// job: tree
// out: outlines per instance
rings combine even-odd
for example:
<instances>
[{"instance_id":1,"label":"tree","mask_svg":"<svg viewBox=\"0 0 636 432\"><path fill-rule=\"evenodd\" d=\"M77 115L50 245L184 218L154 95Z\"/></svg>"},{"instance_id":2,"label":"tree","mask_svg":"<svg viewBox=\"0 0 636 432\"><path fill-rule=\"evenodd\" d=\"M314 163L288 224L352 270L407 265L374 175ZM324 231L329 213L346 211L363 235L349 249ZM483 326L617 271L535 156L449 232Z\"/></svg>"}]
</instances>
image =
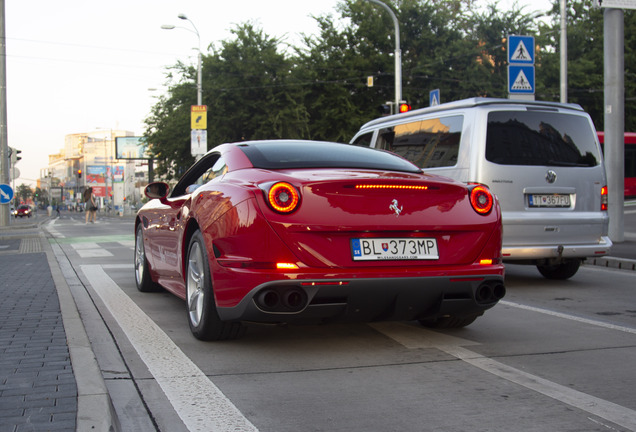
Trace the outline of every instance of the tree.
<instances>
[{"instance_id":1,"label":"tree","mask_svg":"<svg viewBox=\"0 0 636 432\"><path fill-rule=\"evenodd\" d=\"M290 74L293 64L279 49L279 41L269 37L251 24L238 25L232 32L236 39L222 42L219 50L203 56L202 71L204 102L208 107L208 150L221 143L268 138L308 138L308 115L302 102L302 87L289 82ZM157 162L156 173L169 179L179 177L195 160L190 154L190 105L195 104L194 70L182 64L178 64L171 69L169 95L161 98L146 121L148 142L152 143L151 153Z\"/></svg>"},{"instance_id":2,"label":"tree","mask_svg":"<svg viewBox=\"0 0 636 432\"><path fill-rule=\"evenodd\" d=\"M567 33L568 102L580 104L591 116L598 130L604 130L604 83L603 10L592 7L592 0L572 0L567 2L568 24ZM536 38L540 48L537 58L537 72L542 78L537 80L537 99L559 101L560 94L560 21L558 0L554 0L550 15L552 19L548 24L540 26L540 35ZM624 13L625 56L625 130L630 131L636 130L636 79L636 32L636 11L626 9Z\"/></svg>"},{"instance_id":3,"label":"tree","mask_svg":"<svg viewBox=\"0 0 636 432\"><path fill-rule=\"evenodd\" d=\"M222 42L221 49L209 57L205 65L207 69L206 75L213 77L210 81L211 94L207 98L211 111L221 115L214 115L208 120L209 140L210 148L221 143L257 139L292 138L307 138L308 116L302 101L303 88L290 81L293 63L284 52L279 51L280 41L269 36L249 23L237 26L232 32L235 36L234 40Z\"/></svg>"},{"instance_id":4,"label":"tree","mask_svg":"<svg viewBox=\"0 0 636 432\"><path fill-rule=\"evenodd\" d=\"M36 187L34 193L34 201L40 202L44 202L47 199L45 191L40 188L41 187Z\"/></svg>"},{"instance_id":5,"label":"tree","mask_svg":"<svg viewBox=\"0 0 636 432\"><path fill-rule=\"evenodd\" d=\"M169 96L162 96L152 109L151 114L145 121L147 128L145 134L150 145L149 150L152 158L156 161L155 174L170 179L179 177L194 160L190 153L190 106L196 103L196 90L192 91L192 85L186 81L191 75L189 68L179 63L170 70L179 74L175 83L173 74L168 74L170 89Z\"/></svg>"},{"instance_id":6,"label":"tree","mask_svg":"<svg viewBox=\"0 0 636 432\"><path fill-rule=\"evenodd\" d=\"M32 189L27 185L23 183L18 186L16 190L16 195L20 200L25 202L32 197L33 193Z\"/></svg>"},{"instance_id":7,"label":"tree","mask_svg":"<svg viewBox=\"0 0 636 432\"><path fill-rule=\"evenodd\" d=\"M381 115L380 106L395 99L394 40L392 19L386 11L369 1L343 0L337 6L337 15L315 17L320 30L317 36L304 36L301 46L281 48L283 44L249 23L236 26L231 37L203 56L204 103L208 106L208 149L224 142L276 138L301 138L347 142L364 123ZM443 102L478 96L507 97L507 39L510 34L534 35L538 49L536 53L536 98L543 100L559 100L559 0L554 0L547 24L515 6L510 10L502 10L496 1L486 6L474 0L383 0L397 15L400 26L402 61L402 96L415 108L428 106L429 90L440 88ZM170 179L180 176L195 160L190 154L190 105L196 104L195 67L179 63L170 68L168 76L169 93L157 102L146 122L146 135L156 162L156 173ZM603 92L602 11L591 9L591 0L568 1L569 77L569 101L581 104L592 116L598 128L602 128ZM635 76L636 22L634 11L625 11L626 130L636 130L636 83ZM374 87L367 87L367 76L374 76Z\"/></svg>"}]
</instances>

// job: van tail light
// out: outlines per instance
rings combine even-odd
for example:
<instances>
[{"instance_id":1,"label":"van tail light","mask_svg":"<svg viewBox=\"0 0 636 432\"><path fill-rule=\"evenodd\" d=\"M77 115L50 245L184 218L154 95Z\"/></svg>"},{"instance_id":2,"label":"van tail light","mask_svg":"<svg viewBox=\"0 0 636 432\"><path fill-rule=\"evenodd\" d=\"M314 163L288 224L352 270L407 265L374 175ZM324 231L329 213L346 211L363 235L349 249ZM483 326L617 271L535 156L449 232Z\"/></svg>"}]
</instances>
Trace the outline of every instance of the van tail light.
<instances>
[{"instance_id":1,"label":"van tail light","mask_svg":"<svg viewBox=\"0 0 636 432\"><path fill-rule=\"evenodd\" d=\"M271 185L268 190L265 191L268 204L274 210L280 213L288 214L296 210L300 203L300 195L294 186L286 182L278 182Z\"/></svg>"},{"instance_id":2,"label":"van tail light","mask_svg":"<svg viewBox=\"0 0 636 432\"><path fill-rule=\"evenodd\" d=\"M474 210L479 214L484 215L488 215L491 211L494 205L494 198L492 194L488 188L484 185L478 184L470 184L469 187L469 195L471 204Z\"/></svg>"},{"instance_id":3,"label":"van tail light","mask_svg":"<svg viewBox=\"0 0 636 432\"><path fill-rule=\"evenodd\" d=\"M601 211L607 211L608 209L608 190L607 186L603 186L601 189Z\"/></svg>"}]
</instances>

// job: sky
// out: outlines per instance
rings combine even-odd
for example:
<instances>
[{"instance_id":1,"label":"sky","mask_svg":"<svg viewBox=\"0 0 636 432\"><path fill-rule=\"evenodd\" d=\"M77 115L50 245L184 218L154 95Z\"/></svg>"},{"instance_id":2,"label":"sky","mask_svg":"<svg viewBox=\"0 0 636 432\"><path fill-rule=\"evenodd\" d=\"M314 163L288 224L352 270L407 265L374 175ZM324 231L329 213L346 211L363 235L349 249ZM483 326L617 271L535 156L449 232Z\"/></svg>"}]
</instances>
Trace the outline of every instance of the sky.
<instances>
[{"instance_id":1,"label":"sky","mask_svg":"<svg viewBox=\"0 0 636 432\"><path fill-rule=\"evenodd\" d=\"M48 154L56 154L63 148L65 135L111 129L130 131L139 136L145 131L144 122L159 94L164 93L166 67L173 65L179 60L195 65L198 40L190 22L179 19L178 14L185 14L198 29L203 53L209 44L219 47L219 42L231 38L230 30L242 23L252 22L270 36L281 38L295 45L300 45L301 34L316 34L318 28L312 16L339 15L336 10L337 0L83 0L5 0L7 80L7 130L9 146L22 150L21 159L16 166L21 173L14 186L25 183L34 187L42 169L48 167ZM518 0L527 13L549 9L550 0ZM501 0L501 6L508 9L513 0ZM172 30L160 29L165 24L178 26Z\"/></svg>"}]
</instances>

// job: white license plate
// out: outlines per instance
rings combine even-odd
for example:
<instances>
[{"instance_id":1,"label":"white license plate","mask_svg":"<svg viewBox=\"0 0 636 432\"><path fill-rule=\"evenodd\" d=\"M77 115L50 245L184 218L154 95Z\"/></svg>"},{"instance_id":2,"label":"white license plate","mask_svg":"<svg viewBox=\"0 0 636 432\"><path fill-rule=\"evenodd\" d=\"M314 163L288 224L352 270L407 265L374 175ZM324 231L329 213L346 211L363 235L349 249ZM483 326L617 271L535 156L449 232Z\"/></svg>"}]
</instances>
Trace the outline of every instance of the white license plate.
<instances>
[{"instance_id":1,"label":"white license plate","mask_svg":"<svg viewBox=\"0 0 636 432\"><path fill-rule=\"evenodd\" d=\"M528 197L529 207L554 207L563 208L570 207L570 194L529 194Z\"/></svg>"},{"instance_id":2,"label":"white license plate","mask_svg":"<svg viewBox=\"0 0 636 432\"><path fill-rule=\"evenodd\" d=\"M351 248L353 260L430 260L439 259L437 243L435 238L355 238L351 240Z\"/></svg>"}]
</instances>

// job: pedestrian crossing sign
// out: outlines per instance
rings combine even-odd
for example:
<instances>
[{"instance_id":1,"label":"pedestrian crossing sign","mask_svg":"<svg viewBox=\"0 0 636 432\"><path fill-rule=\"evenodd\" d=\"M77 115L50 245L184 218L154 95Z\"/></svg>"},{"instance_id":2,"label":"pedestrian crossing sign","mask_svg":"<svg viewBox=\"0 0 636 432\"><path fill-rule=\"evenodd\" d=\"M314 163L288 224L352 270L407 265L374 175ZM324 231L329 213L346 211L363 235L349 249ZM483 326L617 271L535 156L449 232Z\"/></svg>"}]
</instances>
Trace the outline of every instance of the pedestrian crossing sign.
<instances>
[{"instance_id":1,"label":"pedestrian crossing sign","mask_svg":"<svg viewBox=\"0 0 636 432\"><path fill-rule=\"evenodd\" d=\"M508 39L508 64L534 64L535 57L534 42L534 36L519 36L511 35Z\"/></svg>"},{"instance_id":2,"label":"pedestrian crossing sign","mask_svg":"<svg viewBox=\"0 0 636 432\"><path fill-rule=\"evenodd\" d=\"M431 90L429 93L429 106L436 106L440 104L440 90L438 89L434 89L436 90Z\"/></svg>"},{"instance_id":3,"label":"pedestrian crossing sign","mask_svg":"<svg viewBox=\"0 0 636 432\"><path fill-rule=\"evenodd\" d=\"M535 94L535 70L533 66L508 65L508 94Z\"/></svg>"}]
</instances>

